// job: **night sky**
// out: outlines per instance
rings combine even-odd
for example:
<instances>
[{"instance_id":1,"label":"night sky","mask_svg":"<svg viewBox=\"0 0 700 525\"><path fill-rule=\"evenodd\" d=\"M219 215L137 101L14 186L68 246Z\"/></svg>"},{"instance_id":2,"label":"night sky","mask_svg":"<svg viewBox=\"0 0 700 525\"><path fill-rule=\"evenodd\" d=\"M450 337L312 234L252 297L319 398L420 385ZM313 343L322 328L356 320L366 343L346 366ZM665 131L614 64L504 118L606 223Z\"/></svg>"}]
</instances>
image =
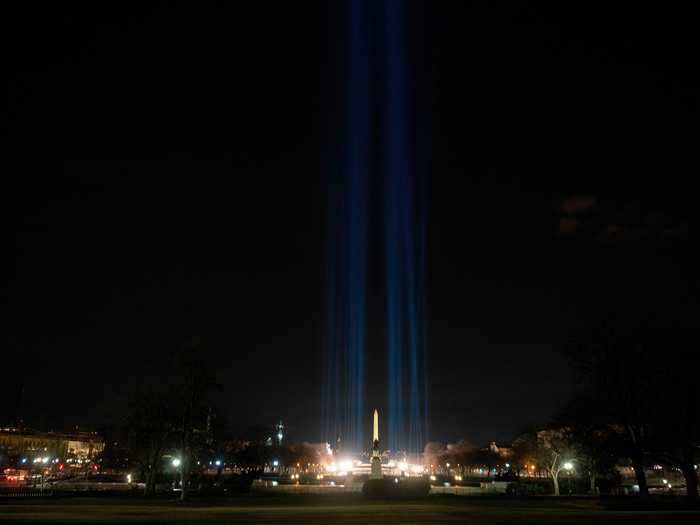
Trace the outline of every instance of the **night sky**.
<instances>
[{"instance_id":1,"label":"night sky","mask_svg":"<svg viewBox=\"0 0 700 525\"><path fill-rule=\"evenodd\" d=\"M324 321L324 252L327 172L341 110L339 96L343 14L338 2L96 3L3 6L7 83L3 146L4 306L0 424L12 424L21 409L27 424L40 428L98 427L113 419L133 385L158 375L164 359L188 336L204 333L223 389L216 407L235 431L284 419L292 440L319 440ZM692 182L698 171L699 36L694 17L679 4L502 2L408 2L410 43L428 184L427 331L431 440L468 439L478 444L509 439L526 425L546 422L575 389L574 377L559 349L598 318L686 315L697 310L697 262L688 246L689 224L696 214ZM380 183L373 183L368 342L370 355L383 366L383 279ZM369 404L382 406L384 386L373 372L368 386Z\"/></svg>"}]
</instances>

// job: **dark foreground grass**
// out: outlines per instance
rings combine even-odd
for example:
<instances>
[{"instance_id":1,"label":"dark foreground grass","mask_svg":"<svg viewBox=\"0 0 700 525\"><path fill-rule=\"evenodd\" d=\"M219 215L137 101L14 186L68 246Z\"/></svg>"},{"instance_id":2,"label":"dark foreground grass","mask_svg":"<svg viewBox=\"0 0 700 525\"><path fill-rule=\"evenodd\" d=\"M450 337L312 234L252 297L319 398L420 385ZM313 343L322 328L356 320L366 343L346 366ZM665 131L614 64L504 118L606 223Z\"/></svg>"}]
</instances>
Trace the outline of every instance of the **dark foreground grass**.
<instances>
[{"instance_id":1,"label":"dark foreground grass","mask_svg":"<svg viewBox=\"0 0 700 525\"><path fill-rule=\"evenodd\" d=\"M456 523L473 525L510 524L601 524L614 523L639 524L700 524L700 511L674 511L611 510L596 500L582 499L519 499L436 496L414 501L367 501L359 495L348 495L335 496L285 495L280 496L250 495L225 499L200 500L182 504L174 499L144 500L137 497L85 498L8 501L0 501L0 523L47 523L162 524L183 523L194 524L283 523L306 524L449 524Z\"/></svg>"}]
</instances>

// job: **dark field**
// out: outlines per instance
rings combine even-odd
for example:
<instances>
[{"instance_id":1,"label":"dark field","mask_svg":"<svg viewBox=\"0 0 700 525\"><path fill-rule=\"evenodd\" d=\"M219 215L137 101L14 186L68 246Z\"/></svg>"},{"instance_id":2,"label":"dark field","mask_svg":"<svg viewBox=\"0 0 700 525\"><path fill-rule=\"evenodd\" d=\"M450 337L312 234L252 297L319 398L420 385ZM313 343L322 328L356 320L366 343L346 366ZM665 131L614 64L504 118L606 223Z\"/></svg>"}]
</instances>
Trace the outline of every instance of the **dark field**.
<instances>
[{"instance_id":1,"label":"dark field","mask_svg":"<svg viewBox=\"0 0 700 525\"><path fill-rule=\"evenodd\" d=\"M453 497L431 497L425 500L401 502L367 501L356 495L338 496L288 496L276 497L255 495L222 500L182 504L171 500L148 501L135 498L86 498L10 501L0 501L0 523L126 523L130 524L209 523L377 524L386 523L425 524L545 524L623 523L632 524L700 524L700 511L657 510L653 511L627 510L612 510L606 505L595 500L579 499L530 499L524 500Z\"/></svg>"}]
</instances>

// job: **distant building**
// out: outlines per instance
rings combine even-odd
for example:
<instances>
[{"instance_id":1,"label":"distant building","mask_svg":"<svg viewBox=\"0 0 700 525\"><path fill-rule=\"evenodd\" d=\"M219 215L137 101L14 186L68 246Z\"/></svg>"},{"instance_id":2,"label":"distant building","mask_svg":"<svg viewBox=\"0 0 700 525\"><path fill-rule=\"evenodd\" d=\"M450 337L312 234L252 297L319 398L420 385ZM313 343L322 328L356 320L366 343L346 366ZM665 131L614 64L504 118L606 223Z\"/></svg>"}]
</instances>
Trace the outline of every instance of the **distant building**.
<instances>
[{"instance_id":1,"label":"distant building","mask_svg":"<svg viewBox=\"0 0 700 525\"><path fill-rule=\"evenodd\" d=\"M92 459L104 450L104 440L99 434L92 432L79 432L67 433L41 432L29 429L3 428L0 431L0 449L7 456L25 457L30 460L36 457L48 457L62 459L70 458L85 459Z\"/></svg>"},{"instance_id":2,"label":"distant building","mask_svg":"<svg viewBox=\"0 0 700 525\"><path fill-rule=\"evenodd\" d=\"M488 449L492 452L499 455L502 459L510 459L513 455L513 450L512 446L501 445L497 445L493 440L489 445Z\"/></svg>"}]
</instances>

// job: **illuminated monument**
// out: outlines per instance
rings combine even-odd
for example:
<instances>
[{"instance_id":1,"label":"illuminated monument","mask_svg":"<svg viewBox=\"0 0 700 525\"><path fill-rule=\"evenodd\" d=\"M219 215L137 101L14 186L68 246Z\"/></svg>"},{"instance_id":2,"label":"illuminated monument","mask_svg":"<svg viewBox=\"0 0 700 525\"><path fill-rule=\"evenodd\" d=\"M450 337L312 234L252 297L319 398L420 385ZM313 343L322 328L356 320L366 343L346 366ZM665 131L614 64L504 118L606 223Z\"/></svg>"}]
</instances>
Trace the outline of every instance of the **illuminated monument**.
<instances>
[{"instance_id":1,"label":"illuminated monument","mask_svg":"<svg viewBox=\"0 0 700 525\"><path fill-rule=\"evenodd\" d=\"M373 425L373 445L371 463L370 479L382 479L382 471L379 447L379 419L378 412L375 408L374 412Z\"/></svg>"}]
</instances>

